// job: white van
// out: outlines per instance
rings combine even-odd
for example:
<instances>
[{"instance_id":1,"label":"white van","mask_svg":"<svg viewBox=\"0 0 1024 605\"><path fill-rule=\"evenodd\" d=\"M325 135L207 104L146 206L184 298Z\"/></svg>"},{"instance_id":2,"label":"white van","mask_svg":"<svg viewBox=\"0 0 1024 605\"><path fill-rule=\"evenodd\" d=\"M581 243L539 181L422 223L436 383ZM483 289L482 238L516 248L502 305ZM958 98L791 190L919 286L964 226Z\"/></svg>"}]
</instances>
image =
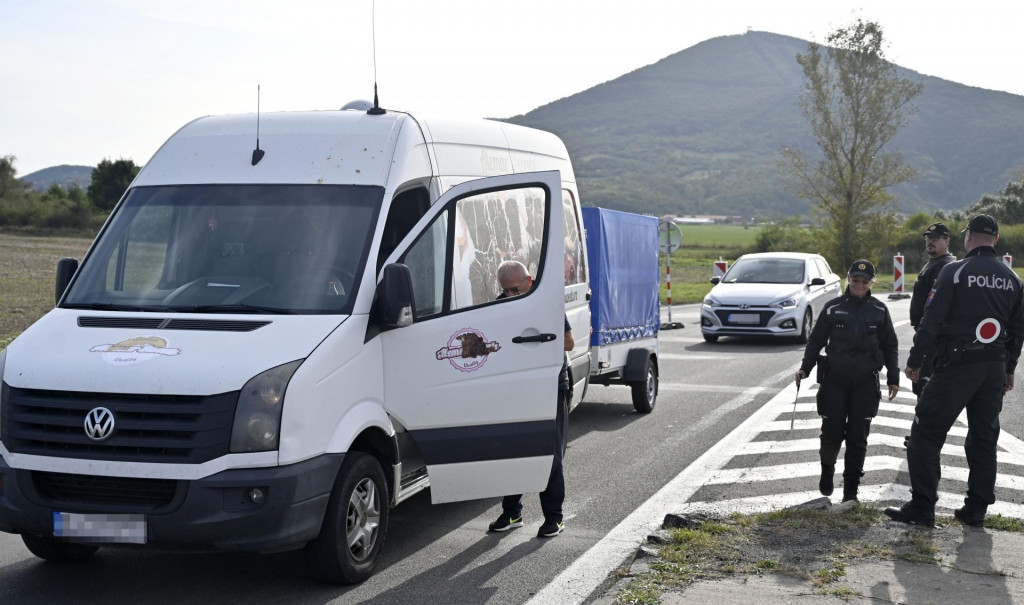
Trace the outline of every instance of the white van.
<instances>
[{"instance_id":1,"label":"white van","mask_svg":"<svg viewBox=\"0 0 1024 605\"><path fill-rule=\"evenodd\" d=\"M160 148L128 189L80 264L68 258L58 263L57 306L0 352L0 531L21 534L31 552L49 561L89 558L99 546L127 544L196 549L276 551L305 547L312 572L321 579L345 584L370 576L385 539L390 508L429 486L433 503L543 490L551 466L558 371L563 362L563 312L571 321L578 349L572 354L577 382L585 381L589 365L586 261L576 184L565 145L552 134L498 122L421 119L406 113L345 110L268 114L250 115L199 118L183 127ZM498 300L497 265L508 258L525 262L535 278L535 287L524 296Z\"/></svg>"}]
</instances>

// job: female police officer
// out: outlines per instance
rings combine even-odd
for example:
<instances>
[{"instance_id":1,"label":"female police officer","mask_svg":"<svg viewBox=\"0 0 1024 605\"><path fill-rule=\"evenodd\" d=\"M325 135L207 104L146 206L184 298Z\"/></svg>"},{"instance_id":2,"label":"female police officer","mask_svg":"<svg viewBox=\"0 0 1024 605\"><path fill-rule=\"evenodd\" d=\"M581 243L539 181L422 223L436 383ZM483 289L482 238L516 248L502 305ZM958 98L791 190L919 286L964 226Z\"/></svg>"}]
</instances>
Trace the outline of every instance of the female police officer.
<instances>
[{"instance_id":1,"label":"female police officer","mask_svg":"<svg viewBox=\"0 0 1024 605\"><path fill-rule=\"evenodd\" d=\"M797 387L818 362L821 349L825 348L827 357L822 360L819 375L820 386L817 396L817 410L822 419L819 454L822 467L819 489L824 496L832 495L836 460L844 439L846 443L843 501L856 500L857 490L863 471L870 422L877 412L880 400L879 370L885 365L890 401L899 390L898 342L887 306L871 296L870 288L874 281L874 266L868 260L854 261L847 275L848 286L844 294L827 302L810 335L801 366L796 375Z\"/></svg>"}]
</instances>

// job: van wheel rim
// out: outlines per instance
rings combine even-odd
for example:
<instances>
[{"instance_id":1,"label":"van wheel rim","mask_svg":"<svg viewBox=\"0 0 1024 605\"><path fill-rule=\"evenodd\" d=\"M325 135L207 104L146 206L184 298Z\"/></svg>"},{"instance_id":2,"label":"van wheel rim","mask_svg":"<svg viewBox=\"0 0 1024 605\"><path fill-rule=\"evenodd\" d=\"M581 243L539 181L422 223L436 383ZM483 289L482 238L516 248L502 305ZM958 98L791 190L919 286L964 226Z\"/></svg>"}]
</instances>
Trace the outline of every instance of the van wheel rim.
<instances>
[{"instance_id":1,"label":"van wheel rim","mask_svg":"<svg viewBox=\"0 0 1024 605\"><path fill-rule=\"evenodd\" d=\"M380 520L380 502L376 486L371 478L364 478L353 491L349 500L346 518L346 540L349 551L353 559L358 562L366 561L371 555L376 542Z\"/></svg>"}]
</instances>

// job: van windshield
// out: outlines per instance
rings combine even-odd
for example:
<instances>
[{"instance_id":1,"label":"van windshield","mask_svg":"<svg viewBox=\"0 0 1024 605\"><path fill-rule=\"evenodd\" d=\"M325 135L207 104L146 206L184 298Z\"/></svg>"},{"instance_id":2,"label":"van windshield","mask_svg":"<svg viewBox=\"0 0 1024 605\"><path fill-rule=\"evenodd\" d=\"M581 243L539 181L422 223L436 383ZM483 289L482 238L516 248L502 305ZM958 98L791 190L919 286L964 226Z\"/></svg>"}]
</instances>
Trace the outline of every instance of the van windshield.
<instances>
[{"instance_id":1,"label":"van windshield","mask_svg":"<svg viewBox=\"0 0 1024 605\"><path fill-rule=\"evenodd\" d=\"M310 185L204 185L145 187L133 189L107 225L82 266L63 303L63 307L133 311L225 313L351 313L360 274L364 268L383 196L381 187Z\"/></svg>"}]
</instances>

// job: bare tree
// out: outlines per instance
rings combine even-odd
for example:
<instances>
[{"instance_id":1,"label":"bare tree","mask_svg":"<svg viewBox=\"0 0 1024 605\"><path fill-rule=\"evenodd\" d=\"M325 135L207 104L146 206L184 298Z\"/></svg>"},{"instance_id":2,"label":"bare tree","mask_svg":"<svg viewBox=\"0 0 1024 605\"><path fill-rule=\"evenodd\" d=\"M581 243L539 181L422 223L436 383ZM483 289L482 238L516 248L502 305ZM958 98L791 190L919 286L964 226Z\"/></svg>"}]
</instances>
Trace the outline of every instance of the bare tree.
<instances>
[{"instance_id":1,"label":"bare tree","mask_svg":"<svg viewBox=\"0 0 1024 605\"><path fill-rule=\"evenodd\" d=\"M847 267L854 259L870 256L894 240L896 202L887 189L913 178L914 174L899 152L884 150L916 109L911 103L922 91L923 85L898 76L894 65L886 60L883 51L883 29L877 22L859 20L827 35L824 53L818 43L809 43L807 53L795 57L804 72L804 87L799 102L821 156L811 160L802 150L783 148L784 161L799 182L798 195L815 203L822 228L824 253L840 267Z\"/></svg>"}]
</instances>

